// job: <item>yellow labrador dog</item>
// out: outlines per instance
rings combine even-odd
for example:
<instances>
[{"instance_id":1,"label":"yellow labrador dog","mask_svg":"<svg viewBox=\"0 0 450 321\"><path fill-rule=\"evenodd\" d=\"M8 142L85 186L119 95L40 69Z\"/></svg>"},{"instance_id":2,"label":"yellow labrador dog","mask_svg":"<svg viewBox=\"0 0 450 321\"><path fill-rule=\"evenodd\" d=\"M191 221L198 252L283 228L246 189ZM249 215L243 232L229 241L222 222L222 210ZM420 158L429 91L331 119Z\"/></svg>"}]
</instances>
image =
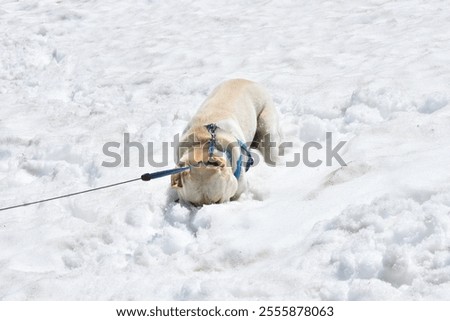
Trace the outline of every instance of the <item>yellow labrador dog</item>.
<instances>
[{"instance_id":1,"label":"yellow labrador dog","mask_svg":"<svg viewBox=\"0 0 450 321\"><path fill-rule=\"evenodd\" d=\"M249 146L258 148L263 155L266 162L275 166L278 157L281 136L278 121L278 115L271 98L261 86L253 82L242 79L233 79L220 84L203 103L184 131L176 148L176 162L179 167L190 166L190 170L172 175L171 180L172 187L176 189L180 199L198 206L205 204L221 203L236 199L246 190L247 184L245 176L246 172L253 163L253 159L249 150Z\"/></svg>"}]
</instances>

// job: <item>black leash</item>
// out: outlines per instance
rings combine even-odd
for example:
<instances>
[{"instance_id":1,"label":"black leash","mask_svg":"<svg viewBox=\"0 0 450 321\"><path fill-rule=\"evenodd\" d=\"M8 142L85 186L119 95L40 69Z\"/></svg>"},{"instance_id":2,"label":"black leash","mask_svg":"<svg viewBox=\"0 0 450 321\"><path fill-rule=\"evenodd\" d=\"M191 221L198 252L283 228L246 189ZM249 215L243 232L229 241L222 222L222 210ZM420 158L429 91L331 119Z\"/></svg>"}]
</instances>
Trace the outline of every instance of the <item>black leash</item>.
<instances>
[{"instance_id":1,"label":"black leash","mask_svg":"<svg viewBox=\"0 0 450 321\"><path fill-rule=\"evenodd\" d=\"M150 181L150 180L178 173L190 169L189 165L188 167L183 167L170 170L166 170L153 173L148 173L141 175L141 177L117 183L107 185L99 187L72 193L50 198L31 202L18 205L11 206L3 208L0 208L0 211L10 210L15 208L28 206L30 205L42 203L58 199L65 198L81 194L99 190L108 188L140 180L145 181Z\"/></svg>"}]
</instances>

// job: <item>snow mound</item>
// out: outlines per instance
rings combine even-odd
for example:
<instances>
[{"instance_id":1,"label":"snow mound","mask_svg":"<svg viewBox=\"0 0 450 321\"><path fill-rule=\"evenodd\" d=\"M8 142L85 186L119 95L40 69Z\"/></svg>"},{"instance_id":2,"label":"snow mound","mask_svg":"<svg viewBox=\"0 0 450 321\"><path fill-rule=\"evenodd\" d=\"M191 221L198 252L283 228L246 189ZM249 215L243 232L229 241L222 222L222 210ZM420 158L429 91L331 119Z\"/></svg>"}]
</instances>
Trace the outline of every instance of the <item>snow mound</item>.
<instances>
[{"instance_id":1,"label":"snow mound","mask_svg":"<svg viewBox=\"0 0 450 321\"><path fill-rule=\"evenodd\" d=\"M320 299L374 300L387 296L392 299L446 299L450 280L446 275L450 268L449 238L450 210L449 204L450 193L434 193L427 202L419 203L411 199L400 199L387 196L375 200L367 205L349 206L336 218L317 224L307 238L310 247L301 261L312 261L318 264L315 270L327 271L313 276L315 280L322 280ZM341 293L334 293L333 288L339 288ZM301 262L300 269L305 268Z\"/></svg>"}]
</instances>

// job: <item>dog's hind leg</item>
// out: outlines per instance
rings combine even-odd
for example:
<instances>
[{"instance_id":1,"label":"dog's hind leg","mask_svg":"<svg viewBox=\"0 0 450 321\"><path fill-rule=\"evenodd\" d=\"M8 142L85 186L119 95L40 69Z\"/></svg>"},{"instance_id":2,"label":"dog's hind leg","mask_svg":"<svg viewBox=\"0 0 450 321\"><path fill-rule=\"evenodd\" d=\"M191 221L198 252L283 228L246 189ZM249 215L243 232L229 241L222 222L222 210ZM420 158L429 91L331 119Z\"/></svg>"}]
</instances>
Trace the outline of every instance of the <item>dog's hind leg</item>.
<instances>
[{"instance_id":1,"label":"dog's hind leg","mask_svg":"<svg viewBox=\"0 0 450 321\"><path fill-rule=\"evenodd\" d=\"M255 136L251 146L258 149L262 154L266 163L270 165L275 166L279 160L279 156L283 154L281 150L282 146L281 142L282 138L282 133L279 124L278 114L272 101L270 100L265 103L265 105L257 119L257 127Z\"/></svg>"}]
</instances>

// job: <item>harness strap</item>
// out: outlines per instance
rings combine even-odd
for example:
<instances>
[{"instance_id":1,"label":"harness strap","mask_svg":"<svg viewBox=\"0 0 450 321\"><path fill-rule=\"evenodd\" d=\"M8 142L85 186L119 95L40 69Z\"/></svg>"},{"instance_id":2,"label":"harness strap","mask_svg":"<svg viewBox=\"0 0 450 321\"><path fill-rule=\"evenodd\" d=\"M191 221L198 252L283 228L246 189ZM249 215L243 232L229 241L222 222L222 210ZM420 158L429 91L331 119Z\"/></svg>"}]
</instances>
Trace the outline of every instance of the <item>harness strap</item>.
<instances>
[{"instance_id":1,"label":"harness strap","mask_svg":"<svg viewBox=\"0 0 450 321\"><path fill-rule=\"evenodd\" d=\"M249 158L248 159L246 163L246 170L247 172L254 163L254 160L252 156L250 151L248 149L247 145L243 142L239 140L237 140L239 144L242 151L244 151L245 155Z\"/></svg>"},{"instance_id":2,"label":"harness strap","mask_svg":"<svg viewBox=\"0 0 450 321\"><path fill-rule=\"evenodd\" d=\"M213 157L214 149L216 145L216 133L217 125L215 124L207 124L206 127L211 136L211 138L209 142L209 146L208 150L209 158L211 158Z\"/></svg>"},{"instance_id":3,"label":"harness strap","mask_svg":"<svg viewBox=\"0 0 450 321\"><path fill-rule=\"evenodd\" d=\"M238 139L236 139L241 151L240 155L236 162L236 168L233 174L238 180L241 174L241 170L243 159L243 153L248 159L245 165L245 171L247 172L254 163L254 161L250 151L245 143ZM216 124L212 123L205 126L210 134L211 138L209 142L208 153L210 158L212 158L214 153L214 149L216 148L216 131L219 127ZM232 165L232 153L228 149L224 151L226 155Z\"/></svg>"}]
</instances>

